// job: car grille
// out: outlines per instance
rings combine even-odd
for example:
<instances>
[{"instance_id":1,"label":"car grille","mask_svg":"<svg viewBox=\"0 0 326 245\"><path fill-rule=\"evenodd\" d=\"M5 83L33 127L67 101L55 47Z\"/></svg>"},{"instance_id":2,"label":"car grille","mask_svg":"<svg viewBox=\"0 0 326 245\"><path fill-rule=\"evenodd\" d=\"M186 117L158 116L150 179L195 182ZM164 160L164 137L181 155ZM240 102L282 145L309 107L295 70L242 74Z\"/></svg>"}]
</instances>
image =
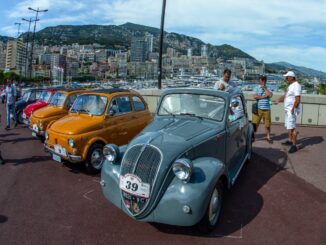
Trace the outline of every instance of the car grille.
<instances>
[{"instance_id":1,"label":"car grille","mask_svg":"<svg viewBox=\"0 0 326 245\"><path fill-rule=\"evenodd\" d=\"M155 177L159 168L162 158L161 152L156 148L150 145L135 145L127 151L123 158L121 165L121 175L131 174L135 175L140 178L142 182L150 184L150 192L152 189L155 181ZM149 199L137 197L125 192L121 190L125 205L131 213L133 215L139 215L146 207Z\"/></svg>"}]
</instances>

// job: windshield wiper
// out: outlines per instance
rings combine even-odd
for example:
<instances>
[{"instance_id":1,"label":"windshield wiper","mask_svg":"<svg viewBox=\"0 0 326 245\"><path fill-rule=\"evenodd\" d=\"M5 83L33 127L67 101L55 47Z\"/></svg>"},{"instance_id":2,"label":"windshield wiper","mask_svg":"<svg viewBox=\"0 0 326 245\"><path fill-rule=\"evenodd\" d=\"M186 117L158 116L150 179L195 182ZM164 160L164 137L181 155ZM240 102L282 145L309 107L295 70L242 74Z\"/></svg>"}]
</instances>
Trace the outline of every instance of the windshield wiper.
<instances>
[{"instance_id":1,"label":"windshield wiper","mask_svg":"<svg viewBox=\"0 0 326 245\"><path fill-rule=\"evenodd\" d=\"M195 114L193 113L181 113L178 115L184 115L189 116L196 117L200 119L203 119L203 117Z\"/></svg>"},{"instance_id":2,"label":"windshield wiper","mask_svg":"<svg viewBox=\"0 0 326 245\"><path fill-rule=\"evenodd\" d=\"M168 108L162 107L163 110L167 113L169 114L167 115L173 116L174 119L175 115L176 114L174 114L167 109Z\"/></svg>"}]
</instances>

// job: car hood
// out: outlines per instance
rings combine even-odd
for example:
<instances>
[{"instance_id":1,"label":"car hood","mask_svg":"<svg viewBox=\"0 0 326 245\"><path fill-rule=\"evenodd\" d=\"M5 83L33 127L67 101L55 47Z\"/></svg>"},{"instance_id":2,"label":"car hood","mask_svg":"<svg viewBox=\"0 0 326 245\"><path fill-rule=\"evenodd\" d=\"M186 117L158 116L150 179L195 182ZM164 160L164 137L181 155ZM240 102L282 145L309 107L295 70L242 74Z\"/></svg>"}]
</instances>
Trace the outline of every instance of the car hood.
<instances>
[{"instance_id":1,"label":"car hood","mask_svg":"<svg viewBox=\"0 0 326 245\"><path fill-rule=\"evenodd\" d=\"M55 116L59 116L61 114L67 114L67 111L62 108L54 106L49 105L49 106L44 107L39 109L33 113L33 116L37 118L46 118Z\"/></svg>"},{"instance_id":2,"label":"car hood","mask_svg":"<svg viewBox=\"0 0 326 245\"><path fill-rule=\"evenodd\" d=\"M103 119L101 116L92 116L84 114L77 115L73 115L69 115L64 117L56 121L56 122L52 124L51 129L52 130L58 133L63 134L72 135L81 134L97 130L103 127L103 124L101 123Z\"/></svg>"},{"instance_id":3,"label":"car hood","mask_svg":"<svg viewBox=\"0 0 326 245\"><path fill-rule=\"evenodd\" d=\"M156 119L142 131L140 135L131 141L128 147L129 148L136 144L149 144L154 146L161 150L167 163L183 154L188 150L222 131L223 129L222 125L215 122L210 122L207 120L203 120L196 118L171 118L167 119Z\"/></svg>"},{"instance_id":4,"label":"car hood","mask_svg":"<svg viewBox=\"0 0 326 245\"><path fill-rule=\"evenodd\" d=\"M25 114L29 114L28 115L32 112L38 109L47 105L49 103L42 101L39 101L35 102L27 106L24 110Z\"/></svg>"}]
</instances>

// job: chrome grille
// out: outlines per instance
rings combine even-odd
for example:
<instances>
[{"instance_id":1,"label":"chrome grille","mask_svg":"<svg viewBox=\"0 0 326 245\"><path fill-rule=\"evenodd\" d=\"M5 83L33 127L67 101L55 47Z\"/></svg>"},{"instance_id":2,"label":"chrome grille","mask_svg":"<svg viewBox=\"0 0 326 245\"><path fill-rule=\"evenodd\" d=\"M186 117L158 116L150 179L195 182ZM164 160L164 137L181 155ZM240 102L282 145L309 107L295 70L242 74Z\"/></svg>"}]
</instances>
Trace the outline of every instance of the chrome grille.
<instances>
[{"instance_id":1,"label":"chrome grille","mask_svg":"<svg viewBox=\"0 0 326 245\"><path fill-rule=\"evenodd\" d=\"M159 168L162 158L160 151L156 148L150 145L135 145L126 152L123 158L121 165L121 176L125 176L127 174L131 174L135 175L140 178L142 182L150 185L150 192L151 192L155 181L155 177ZM151 194L149 199L133 195L121 190L121 193L125 207L127 208L131 215L136 216L142 213L146 208L148 204L151 197Z\"/></svg>"}]
</instances>

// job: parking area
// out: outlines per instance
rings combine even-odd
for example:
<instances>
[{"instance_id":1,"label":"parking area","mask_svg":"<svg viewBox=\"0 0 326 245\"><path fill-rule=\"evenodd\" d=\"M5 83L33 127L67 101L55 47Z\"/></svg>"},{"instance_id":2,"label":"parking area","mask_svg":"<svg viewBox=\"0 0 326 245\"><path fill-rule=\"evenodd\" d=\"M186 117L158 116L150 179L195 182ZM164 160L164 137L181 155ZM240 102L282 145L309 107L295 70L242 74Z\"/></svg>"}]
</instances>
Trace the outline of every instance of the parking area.
<instances>
[{"instance_id":1,"label":"parking area","mask_svg":"<svg viewBox=\"0 0 326 245\"><path fill-rule=\"evenodd\" d=\"M262 128L257 136L257 140L254 145L254 153L252 161L247 164L227 196L223 208L221 219L216 229L209 236L198 233L195 227L182 228L159 224L140 223L130 218L107 201L102 195L99 183L99 176L88 175L82 165L63 165L52 160L49 154L44 152L42 143L31 136L29 129L22 126L6 131L4 109L1 104L0 111L2 117L0 127L0 149L6 161L6 165L0 165L0 244L146 244L234 244L235 242L243 244L326 244L326 228L325 157L325 128L300 128L301 148L296 155L289 156L279 143L287 137L281 126L274 126L274 144L270 145L263 140Z\"/></svg>"}]
</instances>

